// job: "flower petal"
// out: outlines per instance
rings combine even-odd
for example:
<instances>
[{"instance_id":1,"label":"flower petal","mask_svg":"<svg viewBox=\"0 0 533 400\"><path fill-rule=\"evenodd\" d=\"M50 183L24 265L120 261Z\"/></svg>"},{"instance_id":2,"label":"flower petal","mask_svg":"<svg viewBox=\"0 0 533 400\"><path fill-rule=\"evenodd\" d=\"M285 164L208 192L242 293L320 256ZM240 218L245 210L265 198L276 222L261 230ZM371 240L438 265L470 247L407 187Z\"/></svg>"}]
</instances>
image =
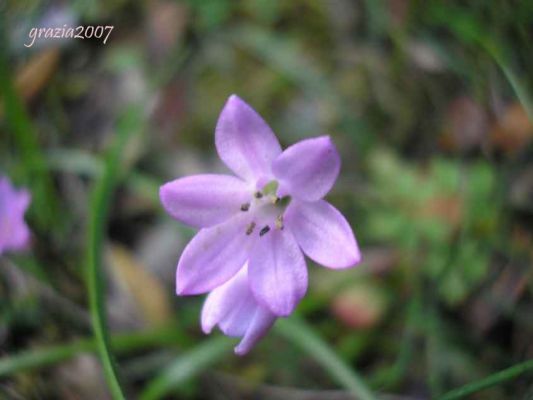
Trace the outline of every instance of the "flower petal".
<instances>
[{"instance_id":1,"label":"flower petal","mask_svg":"<svg viewBox=\"0 0 533 400\"><path fill-rule=\"evenodd\" d=\"M285 224L295 236L296 240L306 255L318 263L331 268L345 268L353 266L361 261L361 254L351 228L341 213L329 203L323 200L310 203L294 201L288 207L284 217Z\"/></svg>"},{"instance_id":2,"label":"flower petal","mask_svg":"<svg viewBox=\"0 0 533 400\"><path fill-rule=\"evenodd\" d=\"M226 175L213 175L208 174L190 176L172 181L160 187L160 199L166 211L178 220L190 226L203 228L213 226L225 221L234 215L240 212L240 207L251 200L253 188L249 187L245 182L235 177Z\"/></svg>"},{"instance_id":3,"label":"flower petal","mask_svg":"<svg viewBox=\"0 0 533 400\"><path fill-rule=\"evenodd\" d=\"M253 319L257 308L257 304L249 291L247 292L248 296L244 298L237 304L235 308L230 311L223 320L220 321L219 326L221 330L225 335L235 337L240 337L244 335Z\"/></svg>"},{"instance_id":4,"label":"flower petal","mask_svg":"<svg viewBox=\"0 0 533 400\"><path fill-rule=\"evenodd\" d=\"M31 201L31 193L27 190L23 188L13 192L14 201L16 202L16 209L22 216L23 217Z\"/></svg>"},{"instance_id":5,"label":"flower petal","mask_svg":"<svg viewBox=\"0 0 533 400\"><path fill-rule=\"evenodd\" d=\"M8 239L4 247L17 251L26 250L30 241L30 232L28 227L24 221L20 223L13 223L12 230Z\"/></svg>"},{"instance_id":6,"label":"flower petal","mask_svg":"<svg viewBox=\"0 0 533 400\"><path fill-rule=\"evenodd\" d=\"M253 236L246 236L246 228L249 217L240 215L216 226L200 230L185 248L178 263L176 278L177 295L190 295L208 292L227 281L238 272L248 259L249 250L253 243Z\"/></svg>"},{"instance_id":7,"label":"flower petal","mask_svg":"<svg viewBox=\"0 0 533 400\"><path fill-rule=\"evenodd\" d=\"M203 306L201 318L203 331L207 334L218 324L226 336L244 336L235 350L236 354L242 355L248 352L268 331L277 318L268 310L258 304L252 294L248 285L247 266L244 266L238 273L227 282L213 290L208 296Z\"/></svg>"},{"instance_id":8,"label":"flower petal","mask_svg":"<svg viewBox=\"0 0 533 400\"><path fill-rule=\"evenodd\" d=\"M286 316L290 315L298 303L305 294L307 287L307 269L303 255L290 231L274 230L257 239L253 248L250 253L249 268L249 283L256 300L278 316Z\"/></svg>"},{"instance_id":9,"label":"flower petal","mask_svg":"<svg viewBox=\"0 0 533 400\"><path fill-rule=\"evenodd\" d=\"M258 305L254 316L240 343L234 349L235 353L239 355L243 355L250 351L250 350L270 329L276 320L276 316L262 306Z\"/></svg>"},{"instance_id":10,"label":"flower petal","mask_svg":"<svg viewBox=\"0 0 533 400\"><path fill-rule=\"evenodd\" d=\"M230 312L236 308L243 298L250 297L250 291L248 287L247 274L247 268L243 267L238 273L225 283L210 292L205 301L202 309L201 318L202 329L204 333L209 334L215 326L221 322Z\"/></svg>"},{"instance_id":11,"label":"flower petal","mask_svg":"<svg viewBox=\"0 0 533 400\"><path fill-rule=\"evenodd\" d=\"M8 250L12 250L19 251L27 248L30 240L30 231L24 219L24 215L28 207L31 200L31 195L26 189L16 189L6 177L0 177L0 254Z\"/></svg>"},{"instance_id":12,"label":"flower petal","mask_svg":"<svg viewBox=\"0 0 533 400\"><path fill-rule=\"evenodd\" d=\"M261 117L246 103L236 95L232 95L226 103L219 117L216 128L215 140L218 153L223 162L240 177L250 182L254 182L262 177L271 175L271 163L281 152L280 144L271 129Z\"/></svg>"},{"instance_id":13,"label":"flower petal","mask_svg":"<svg viewBox=\"0 0 533 400\"><path fill-rule=\"evenodd\" d=\"M279 179L280 183L280 188L278 195L282 196L289 195L293 196L302 200L311 201L315 201L325 196L331 189L338 175L340 168L340 157L334 145L329 136L323 136L321 137L303 140L289 147L273 162L272 169L275 177Z\"/></svg>"},{"instance_id":14,"label":"flower petal","mask_svg":"<svg viewBox=\"0 0 533 400\"><path fill-rule=\"evenodd\" d=\"M217 322L221 330L225 335L236 337L243 336L246 332L255 315L257 304L249 288L248 279L247 266L244 266L236 275L223 285L213 290L212 294L216 292L216 296L212 301L210 313L215 315L216 307L221 311ZM212 321L206 321L207 325Z\"/></svg>"}]
</instances>

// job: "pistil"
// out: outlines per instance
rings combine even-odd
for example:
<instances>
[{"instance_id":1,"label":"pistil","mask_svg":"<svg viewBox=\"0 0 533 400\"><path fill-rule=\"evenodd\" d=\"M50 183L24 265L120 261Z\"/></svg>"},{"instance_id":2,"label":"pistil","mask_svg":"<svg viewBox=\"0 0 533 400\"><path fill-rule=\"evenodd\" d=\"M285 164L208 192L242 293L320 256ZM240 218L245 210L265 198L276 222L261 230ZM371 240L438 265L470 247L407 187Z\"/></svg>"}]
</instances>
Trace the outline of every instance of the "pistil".
<instances>
[{"instance_id":1,"label":"pistil","mask_svg":"<svg viewBox=\"0 0 533 400\"><path fill-rule=\"evenodd\" d=\"M251 235L256 225L256 223L255 222L251 222L248 226L246 231L246 235Z\"/></svg>"}]
</instances>

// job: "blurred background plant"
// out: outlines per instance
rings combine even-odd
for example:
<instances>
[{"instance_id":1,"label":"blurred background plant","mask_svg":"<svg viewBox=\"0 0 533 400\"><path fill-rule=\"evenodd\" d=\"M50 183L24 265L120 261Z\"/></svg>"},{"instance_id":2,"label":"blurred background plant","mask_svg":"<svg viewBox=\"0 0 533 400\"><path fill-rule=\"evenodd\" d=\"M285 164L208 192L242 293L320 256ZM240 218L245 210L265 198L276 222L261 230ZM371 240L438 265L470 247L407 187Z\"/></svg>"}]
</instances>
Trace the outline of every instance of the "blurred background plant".
<instances>
[{"instance_id":1,"label":"blurred background plant","mask_svg":"<svg viewBox=\"0 0 533 400\"><path fill-rule=\"evenodd\" d=\"M5 1L0 4L0 170L34 193L28 220L33 232L31 252L3 256L0 262L0 392L2 398L110 398L96 351L103 342L91 338L91 319L107 316L108 334L127 398L178 398L345 399L352 393L372 397L366 386L385 398L435 398L454 388L533 358L533 252L533 104L530 99L533 65L533 2L500 0L460 2L402 0L354 1L209 0L197 1ZM232 355L233 341L214 334L208 338L200 333L198 315L203 298L177 298L173 295L175 265L182 248L194 232L165 216L158 201L158 186L174 177L223 169L215 155L213 136L217 116L229 94L237 93L264 116L285 146L305 137L331 134L344 159L340 179L329 198L350 220L365 256L362 267L333 273L310 265L311 286L294 319L282 321L247 358ZM25 48L31 27L61 26L114 25L107 45L96 39L40 40ZM528 399L533 390L530 364L523 372L468 397L479 399ZM88 247L97 281L105 283L88 302ZM106 310L95 311L99 296Z\"/></svg>"}]
</instances>

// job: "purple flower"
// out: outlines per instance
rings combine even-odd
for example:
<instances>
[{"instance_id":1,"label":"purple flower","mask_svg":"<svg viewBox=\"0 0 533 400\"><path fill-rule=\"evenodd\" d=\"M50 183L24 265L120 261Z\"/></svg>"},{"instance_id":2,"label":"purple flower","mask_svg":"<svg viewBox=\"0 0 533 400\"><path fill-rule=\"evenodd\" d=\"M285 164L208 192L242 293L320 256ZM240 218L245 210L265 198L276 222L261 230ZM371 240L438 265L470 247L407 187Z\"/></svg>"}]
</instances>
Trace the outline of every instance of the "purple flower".
<instances>
[{"instance_id":1,"label":"purple flower","mask_svg":"<svg viewBox=\"0 0 533 400\"><path fill-rule=\"evenodd\" d=\"M11 184L8 178L0 176L0 255L6 251L13 250L17 251L22 250L27 247L29 241L30 233L28 228L24 220L24 215L26 210L29 205L31 197L28 191L24 189L16 190Z\"/></svg>"},{"instance_id":2,"label":"purple flower","mask_svg":"<svg viewBox=\"0 0 533 400\"><path fill-rule=\"evenodd\" d=\"M351 228L341 213L330 204L322 199L332 187L340 171L340 157L329 135L300 141L283 151L272 130L252 108L234 94L228 100L222 111L217 124L215 136L216 147L221 160L238 176L222 175L195 175L175 180L162 186L160 192L162 204L173 217L184 223L201 229L184 250L178 263L176 279L178 295L193 295L212 291L204 308L203 319L204 330L209 331L217 322L225 333L244 337L239 347L243 352L269 328L275 318L290 315L307 290L307 268L303 254L326 267L337 269L353 266L362 259Z\"/></svg>"},{"instance_id":3,"label":"purple flower","mask_svg":"<svg viewBox=\"0 0 533 400\"><path fill-rule=\"evenodd\" d=\"M228 336L237 337L244 337L235 349L236 354L244 355L264 336L276 320L276 316L265 307L260 305L255 299L249 287L248 280L248 268L246 266L227 282L213 290L207 297L202 310L202 329L207 335L211 332L214 326L218 324L223 333Z\"/></svg>"}]
</instances>

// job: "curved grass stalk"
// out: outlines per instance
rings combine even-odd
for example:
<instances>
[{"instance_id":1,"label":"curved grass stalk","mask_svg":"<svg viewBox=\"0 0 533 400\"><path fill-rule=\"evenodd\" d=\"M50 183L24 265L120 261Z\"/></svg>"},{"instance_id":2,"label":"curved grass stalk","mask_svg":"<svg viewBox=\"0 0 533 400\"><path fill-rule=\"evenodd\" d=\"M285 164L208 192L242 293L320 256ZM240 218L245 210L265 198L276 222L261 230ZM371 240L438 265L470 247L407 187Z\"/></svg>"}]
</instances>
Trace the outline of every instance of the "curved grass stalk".
<instances>
[{"instance_id":1,"label":"curved grass stalk","mask_svg":"<svg viewBox=\"0 0 533 400\"><path fill-rule=\"evenodd\" d=\"M55 364L69 359L83 352L93 352L97 350L96 342L94 338L84 338L65 344L49 346L24 351L17 354L0 359L0 377L5 377L16 373L40 368ZM184 338L177 333L173 326L155 330L133 333L116 335L111 337L111 342L116 351L120 353L127 353L139 349L166 344L172 344L184 341Z\"/></svg>"},{"instance_id":2,"label":"curved grass stalk","mask_svg":"<svg viewBox=\"0 0 533 400\"><path fill-rule=\"evenodd\" d=\"M129 109L118 125L116 139L106 156L103 173L95 183L91 198L87 239L87 278L90 312L97 349L102 363L104 374L114 400L121 400L125 398L122 390L116 365L111 350L104 304L105 285L101 267L102 251L107 219L113 190L117 180L120 163L120 156L126 144L131 132L136 128L130 125L137 120L136 110Z\"/></svg>"},{"instance_id":3,"label":"curved grass stalk","mask_svg":"<svg viewBox=\"0 0 533 400\"><path fill-rule=\"evenodd\" d=\"M160 374L147 384L146 388L140 396L140 400L155 400L160 398L175 389L179 387L182 383L211 365L230 352L234 344L234 340L221 336L208 339L191 350L181 356Z\"/></svg>"},{"instance_id":4,"label":"curved grass stalk","mask_svg":"<svg viewBox=\"0 0 533 400\"><path fill-rule=\"evenodd\" d=\"M485 45L484 47L493 58L502 71L504 75L524 109L530 122L533 123L533 102L531 96L526 87L526 86L515 72L506 58L498 51L491 46Z\"/></svg>"},{"instance_id":5,"label":"curved grass stalk","mask_svg":"<svg viewBox=\"0 0 533 400\"><path fill-rule=\"evenodd\" d=\"M299 347L323 366L326 371L340 384L348 390L360 400L376 400L376 397L367 386L361 377L342 360L335 353L303 320L296 317L292 317L285 320L281 319L276 322L275 329L277 332L295 345Z\"/></svg>"},{"instance_id":6,"label":"curved grass stalk","mask_svg":"<svg viewBox=\"0 0 533 400\"><path fill-rule=\"evenodd\" d=\"M460 399L485 389L495 386L524 374L533 372L533 359L521 363L513 366L488 376L484 378L448 392L438 398L437 400L455 400Z\"/></svg>"}]
</instances>

